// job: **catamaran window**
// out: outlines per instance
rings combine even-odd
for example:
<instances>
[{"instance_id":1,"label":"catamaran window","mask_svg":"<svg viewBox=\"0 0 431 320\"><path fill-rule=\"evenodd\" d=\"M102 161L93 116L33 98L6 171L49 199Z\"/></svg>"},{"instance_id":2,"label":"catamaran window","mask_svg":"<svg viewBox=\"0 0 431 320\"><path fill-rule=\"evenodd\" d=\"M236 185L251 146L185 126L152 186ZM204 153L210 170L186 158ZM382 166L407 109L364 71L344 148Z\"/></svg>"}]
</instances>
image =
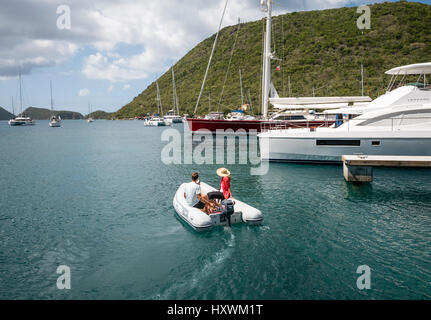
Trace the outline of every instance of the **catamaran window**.
<instances>
[{"instance_id":1,"label":"catamaran window","mask_svg":"<svg viewBox=\"0 0 431 320\"><path fill-rule=\"evenodd\" d=\"M286 115L282 116L278 116L274 119L277 120L306 120L306 118L304 116L300 115L295 115L289 116Z\"/></svg>"},{"instance_id":2,"label":"catamaran window","mask_svg":"<svg viewBox=\"0 0 431 320\"><path fill-rule=\"evenodd\" d=\"M380 141L372 141L371 145L372 143L372 146L380 146Z\"/></svg>"},{"instance_id":3,"label":"catamaran window","mask_svg":"<svg viewBox=\"0 0 431 320\"><path fill-rule=\"evenodd\" d=\"M410 111L405 111L382 115L374 118L366 120L357 126L386 126L390 127L390 126L413 125L417 125L423 123L431 122L431 110L414 110Z\"/></svg>"},{"instance_id":4,"label":"catamaran window","mask_svg":"<svg viewBox=\"0 0 431 320\"><path fill-rule=\"evenodd\" d=\"M360 140L316 140L316 145L319 146L360 146Z\"/></svg>"}]
</instances>

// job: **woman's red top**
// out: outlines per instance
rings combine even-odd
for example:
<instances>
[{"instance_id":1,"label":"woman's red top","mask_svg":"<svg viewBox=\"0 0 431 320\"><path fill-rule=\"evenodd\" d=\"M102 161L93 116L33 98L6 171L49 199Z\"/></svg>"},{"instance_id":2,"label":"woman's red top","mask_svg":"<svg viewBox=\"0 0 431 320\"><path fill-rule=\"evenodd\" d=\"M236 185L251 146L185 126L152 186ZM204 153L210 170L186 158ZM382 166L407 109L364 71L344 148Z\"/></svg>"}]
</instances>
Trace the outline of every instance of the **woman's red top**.
<instances>
[{"instance_id":1,"label":"woman's red top","mask_svg":"<svg viewBox=\"0 0 431 320\"><path fill-rule=\"evenodd\" d=\"M230 191L229 193L230 187L230 178L228 177L222 177L221 182L221 184L219 190L222 191L225 198L226 199L230 198L231 196Z\"/></svg>"}]
</instances>

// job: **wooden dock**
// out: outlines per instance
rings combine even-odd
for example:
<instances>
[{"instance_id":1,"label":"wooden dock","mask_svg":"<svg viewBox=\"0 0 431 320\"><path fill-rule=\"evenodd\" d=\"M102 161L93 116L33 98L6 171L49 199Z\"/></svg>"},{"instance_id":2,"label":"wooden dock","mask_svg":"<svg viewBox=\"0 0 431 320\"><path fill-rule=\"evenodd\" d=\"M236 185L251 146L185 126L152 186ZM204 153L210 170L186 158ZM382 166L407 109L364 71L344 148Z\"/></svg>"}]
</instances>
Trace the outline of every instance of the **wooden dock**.
<instances>
[{"instance_id":1,"label":"wooden dock","mask_svg":"<svg viewBox=\"0 0 431 320\"><path fill-rule=\"evenodd\" d=\"M395 156L365 155L342 155L343 167L343 174L346 181L351 182L371 182L373 179L373 167L427 167L431 168L431 156Z\"/></svg>"}]
</instances>

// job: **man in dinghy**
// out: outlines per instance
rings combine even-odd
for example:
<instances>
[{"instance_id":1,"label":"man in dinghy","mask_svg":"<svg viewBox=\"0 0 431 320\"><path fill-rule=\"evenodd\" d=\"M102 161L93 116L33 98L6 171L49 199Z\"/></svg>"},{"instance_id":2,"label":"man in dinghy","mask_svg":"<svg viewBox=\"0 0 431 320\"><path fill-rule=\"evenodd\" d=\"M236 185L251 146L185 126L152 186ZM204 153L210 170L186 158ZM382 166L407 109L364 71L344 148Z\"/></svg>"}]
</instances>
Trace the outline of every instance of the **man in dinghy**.
<instances>
[{"instance_id":1,"label":"man in dinghy","mask_svg":"<svg viewBox=\"0 0 431 320\"><path fill-rule=\"evenodd\" d=\"M201 193L199 177L199 173L195 171L192 175L192 181L186 184L185 188L184 197L189 205L193 207L197 208L203 211L208 214L214 211L216 203L208 199L208 196Z\"/></svg>"}]
</instances>

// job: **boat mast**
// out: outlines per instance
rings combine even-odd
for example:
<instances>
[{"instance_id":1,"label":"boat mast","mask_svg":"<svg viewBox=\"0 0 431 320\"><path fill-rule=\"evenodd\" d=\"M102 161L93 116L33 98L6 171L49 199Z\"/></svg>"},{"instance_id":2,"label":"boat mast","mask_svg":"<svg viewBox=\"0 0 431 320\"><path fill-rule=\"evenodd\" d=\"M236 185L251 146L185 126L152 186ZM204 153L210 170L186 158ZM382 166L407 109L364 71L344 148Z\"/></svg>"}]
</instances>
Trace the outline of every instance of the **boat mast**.
<instances>
[{"instance_id":1,"label":"boat mast","mask_svg":"<svg viewBox=\"0 0 431 320\"><path fill-rule=\"evenodd\" d=\"M22 83L21 74L21 68L19 71L19 85L20 101L20 106L21 116L23 116L22 113L23 113L22 100L22 85L21 81Z\"/></svg>"},{"instance_id":2,"label":"boat mast","mask_svg":"<svg viewBox=\"0 0 431 320\"><path fill-rule=\"evenodd\" d=\"M288 77L288 87L289 97L291 97L291 87L290 78L290 74Z\"/></svg>"},{"instance_id":3,"label":"boat mast","mask_svg":"<svg viewBox=\"0 0 431 320\"><path fill-rule=\"evenodd\" d=\"M50 89L51 103L51 111L53 114L53 103L52 88L52 81L50 81Z\"/></svg>"},{"instance_id":4,"label":"boat mast","mask_svg":"<svg viewBox=\"0 0 431 320\"><path fill-rule=\"evenodd\" d=\"M269 101L269 94L271 78L271 55L272 57L271 50L271 18L272 4L272 0L262 0L261 5L262 11L267 12L266 22L266 26L264 48L264 58L262 91L263 93L262 110L263 118L267 120Z\"/></svg>"},{"instance_id":5,"label":"boat mast","mask_svg":"<svg viewBox=\"0 0 431 320\"><path fill-rule=\"evenodd\" d=\"M216 34L212 49L204 77L201 88L195 107L194 111L194 115L196 115L197 110L205 85L211 63L214 53L217 41L222 24L223 20L229 0L226 0L226 1L222 15L219 25L218 30Z\"/></svg>"},{"instance_id":6,"label":"boat mast","mask_svg":"<svg viewBox=\"0 0 431 320\"><path fill-rule=\"evenodd\" d=\"M179 107L177 95L176 90L175 81L174 70L172 66L172 73L173 97L173 109L176 110L176 115L179 115Z\"/></svg>"},{"instance_id":7,"label":"boat mast","mask_svg":"<svg viewBox=\"0 0 431 320\"><path fill-rule=\"evenodd\" d=\"M245 105L244 104L243 86L242 82L242 78L241 69L239 69L240 80L241 94L241 106Z\"/></svg>"},{"instance_id":8,"label":"boat mast","mask_svg":"<svg viewBox=\"0 0 431 320\"><path fill-rule=\"evenodd\" d=\"M15 117L14 106L14 100L12 95L12 113Z\"/></svg>"},{"instance_id":9,"label":"boat mast","mask_svg":"<svg viewBox=\"0 0 431 320\"><path fill-rule=\"evenodd\" d=\"M158 81L156 81L157 97L156 95L157 105L160 118L161 117L163 116L162 113L163 113L162 109L162 105L160 96L159 89Z\"/></svg>"}]
</instances>

